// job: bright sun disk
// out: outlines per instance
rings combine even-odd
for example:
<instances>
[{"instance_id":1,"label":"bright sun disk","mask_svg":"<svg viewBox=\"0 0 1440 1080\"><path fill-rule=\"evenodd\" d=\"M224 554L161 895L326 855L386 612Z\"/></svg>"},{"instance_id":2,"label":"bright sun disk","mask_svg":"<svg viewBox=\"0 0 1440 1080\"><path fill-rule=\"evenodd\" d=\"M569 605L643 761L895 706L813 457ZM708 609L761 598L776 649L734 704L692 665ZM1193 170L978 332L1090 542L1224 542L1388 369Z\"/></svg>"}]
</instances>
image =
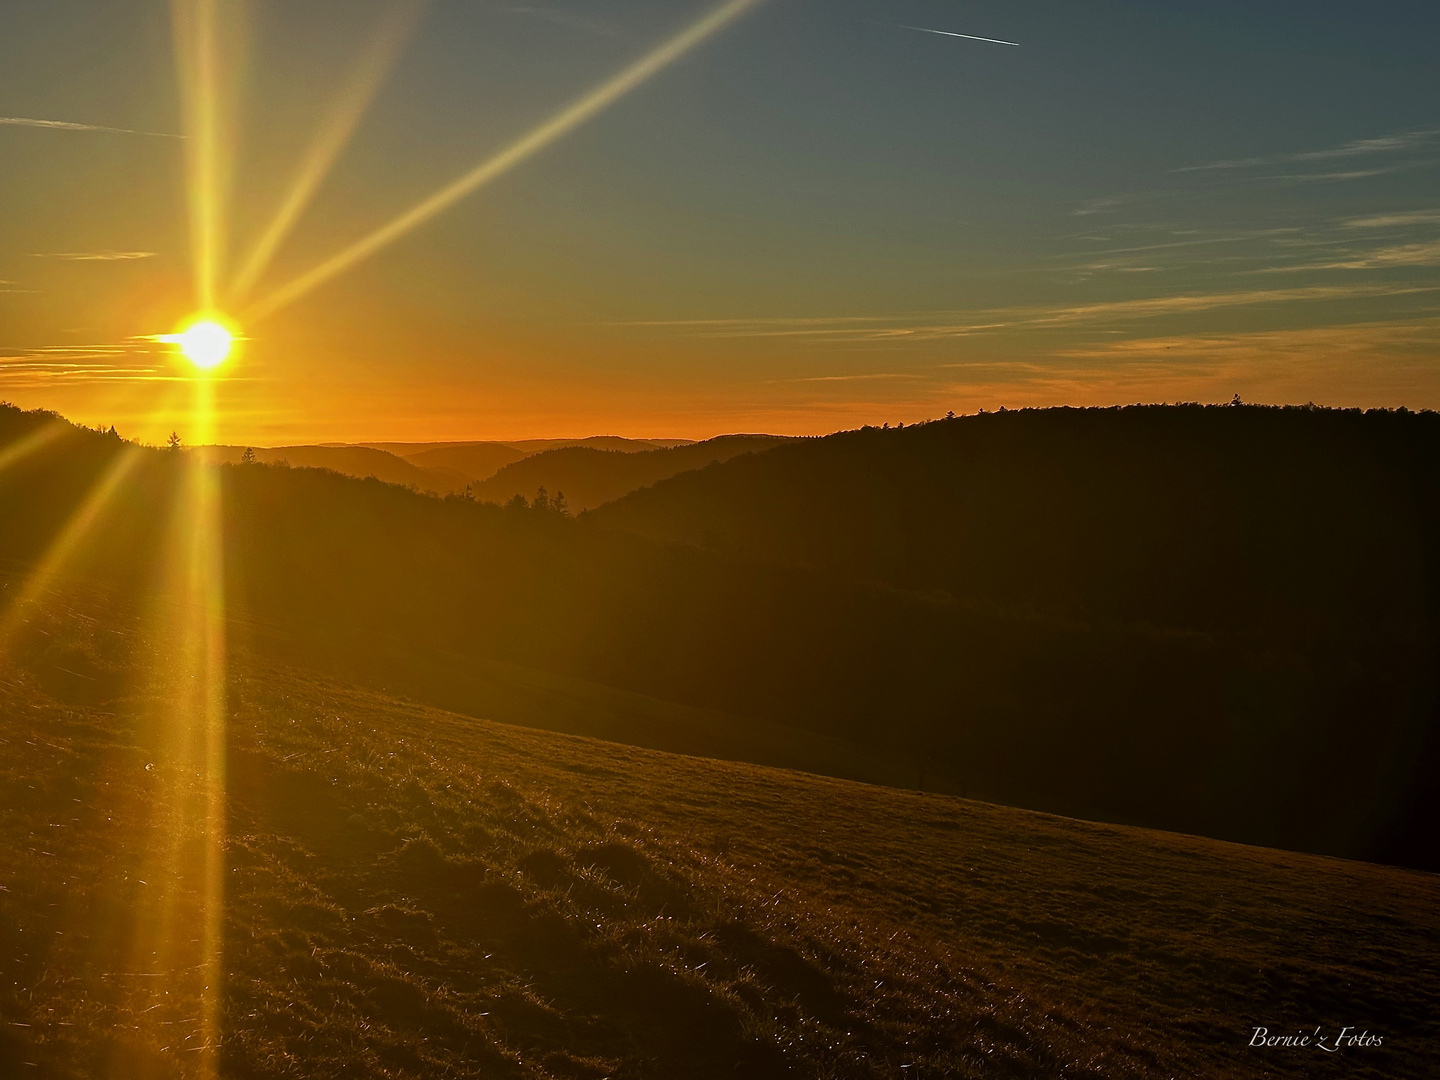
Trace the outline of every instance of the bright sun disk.
<instances>
[{"instance_id":1,"label":"bright sun disk","mask_svg":"<svg viewBox=\"0 0 1440 1080\"><path fill-rule=\"evenodd\" d=\"M212 369L223 363L230 353L235 339L230 330L220 323L211 319L200 319L171 338L184 356L201 369Z\"/></svg>"}]
</instances>

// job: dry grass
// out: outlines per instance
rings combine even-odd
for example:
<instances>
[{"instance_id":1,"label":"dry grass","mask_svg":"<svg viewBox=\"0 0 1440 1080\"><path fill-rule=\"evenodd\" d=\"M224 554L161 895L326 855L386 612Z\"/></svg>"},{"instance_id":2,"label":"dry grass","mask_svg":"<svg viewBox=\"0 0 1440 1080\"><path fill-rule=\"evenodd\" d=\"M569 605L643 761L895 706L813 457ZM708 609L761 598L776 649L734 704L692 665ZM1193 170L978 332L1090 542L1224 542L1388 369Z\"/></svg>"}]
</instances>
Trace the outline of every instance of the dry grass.
<instances>
[{"instance_id":1,"label":"dry grass","mask_svg":"<svg viewBox=\"0 0 1440 1080\"><path fill-rule=\"evenodd\" d=\"M231 673L223 1074L235 1077L1098 1077L1425 1076L1438 1056L1440 878L1415 873L1068 819L764 768L683 757L442 713L240 655ZM166 653L128 621L53 607L36 615L0 678L0 1021L0 1072L34 1076L187 1075L199 1059L193 961L197 901L193 877L146 878L194 840L186 778L171 770L162 692L136 674L164 668ZM1252 1024L1279 1031L1354 1026L1384 1033L1384 1048L1337 1053L1248 1049ZM171 942L152 956L136 943Z\"/></svg>"}]
</instances>

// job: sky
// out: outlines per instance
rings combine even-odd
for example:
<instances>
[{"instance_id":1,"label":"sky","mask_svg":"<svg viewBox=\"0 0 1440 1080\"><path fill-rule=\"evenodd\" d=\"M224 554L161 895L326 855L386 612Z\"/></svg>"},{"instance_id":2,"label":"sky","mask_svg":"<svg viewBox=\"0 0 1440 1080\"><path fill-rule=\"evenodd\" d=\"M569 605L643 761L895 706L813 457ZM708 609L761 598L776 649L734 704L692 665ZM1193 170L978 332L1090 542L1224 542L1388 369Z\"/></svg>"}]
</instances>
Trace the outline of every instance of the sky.
<instances>
[{"instance_id":1,"label":"sky","mask_svg":"<svg viewBox=\"0 0 1440 1080\"><path fill-rule=\"evenodd\" d=\"M717 11L716 0L308 0L11 0L0 9L0 398L156 443L185 426L195 380L205 378L217 405L215 438L237 443L570 437L597 433L693 439L736 430L805 434L1005 407L1198 400L1440 408L1440 4L1419 3L862 0L756 0L658 58L653 51ZM224 367L202 376L162 340L205 304L199 263L214 265L214 302L244 339ZM196 128L193 19L215 6L215 139ZM211 175L213 259L197 256L196 167L200 146L218 146ZM334 258L450 187L450 193L340 266Z\"/></svg>"}]
</instances>

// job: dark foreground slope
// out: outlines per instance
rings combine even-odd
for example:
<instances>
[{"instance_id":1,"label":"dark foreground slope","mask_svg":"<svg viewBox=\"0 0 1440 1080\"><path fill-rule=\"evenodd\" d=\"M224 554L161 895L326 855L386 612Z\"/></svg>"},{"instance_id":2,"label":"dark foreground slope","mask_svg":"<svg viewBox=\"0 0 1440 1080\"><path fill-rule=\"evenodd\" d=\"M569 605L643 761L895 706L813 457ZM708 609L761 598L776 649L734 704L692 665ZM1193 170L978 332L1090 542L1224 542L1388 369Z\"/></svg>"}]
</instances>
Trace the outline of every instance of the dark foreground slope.
<instances>
[{"instance_id":1,"label":"dark foreground slope","mask_svg":"<svg viewBox=\"0 0 1440 1080\"><path fill-rule=\"evenodd\" d=\"M465 719L233 654L228 688L220 1021L210 1033L224 1077L699 1077L1418 1077L1430 1074L1440 1043L1433 1003L1440 988L1440 881L1423 874L1040 815L946 797L673 756ZM208 1034L196 1005L199 875L185 871L195 825L184 816L191 780L166 681L174 644L151 637L146 620L52 596L29 608L0 675L0 1074L59 1077L194 1075ZM1287 1033L1319 1027L1329 1040L1346 1025L1384 1041L1340 1051L1250 1048L1255 1025Z\"/></svg>"},{"instance_id":2,"label":"dark foreground slope","mask_svg":"<svg viewBox=\"0 0 1440 1080\"><path fill-rule=\"evenodd\" d=\"M719 752L1080 816L1428 868L1440 868L1440 726L1436 722L1436 417L1411 415L1172 409L1137 411L1142 424L1110 428L1107 411L1037 421L1111 432L1098 454L1081 437L990 447L988 460L1017 465L987 472L927 450L931 442L971 438L963 422L786 445L656 485L655 496L759 469L754 498L792 521L813 510L845 544L847 528L894 539L917 576L892 578L800 556L777 541L772 558L739 544L685 545L605 526L606 513L578 518L434 497L314 470L255 465L220 468L228 610L287 638L308 664L458 711L545 721L560 685L573 716L604 697L606 710L653 710L627 730L662 728L682 712L686 723L638 740L670 750L717 753L709 717L744 734ZM178 496L189 484L185 455L142 450L67 426L65 438L0 474L0 554L22 568L41 560L117 462L134 461L72 561L76 570L142 598L152 586ZM837 509L766 479L772 458L786 468L837 447L851 457L845 470L815 470L814 487L839 499L838 473L869 494ZM996 512L957 521L949 548L931 522L956 500L940 488L943 477ZM951 579L926 570L953 549L994 569L1003 590L961 558ZM1005 485L964 486L973 477L1006 477L1036 497L1003 512ZM0 410L6 442L44 419ZM764 742L825 745L820 756L769 753ZM890 492L917 481L935 490L897 508ZM1054 589L1031 589L1025 566ZM978 582L971 596L945 581Z\"/></svg>"}]
</instances>

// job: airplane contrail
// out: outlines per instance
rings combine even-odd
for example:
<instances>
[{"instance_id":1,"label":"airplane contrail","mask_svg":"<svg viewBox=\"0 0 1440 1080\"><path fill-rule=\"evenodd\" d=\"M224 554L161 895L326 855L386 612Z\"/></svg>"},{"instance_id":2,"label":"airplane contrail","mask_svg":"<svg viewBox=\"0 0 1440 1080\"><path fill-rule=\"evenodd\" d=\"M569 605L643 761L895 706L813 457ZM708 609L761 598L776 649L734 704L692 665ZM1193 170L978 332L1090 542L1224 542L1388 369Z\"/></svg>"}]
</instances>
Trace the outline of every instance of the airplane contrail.
<instances>
[{"instance_id":1,"label":"airplane contrail","mask_svg":"<svg viewBox=\"0 0 1440 1080\"><path fill-rule=\"evenodd\" d=\"M897 28L933 34L983 42L999 44L1018 48L1019 43L1011 41L978 36L901 24L896 24Z\"/></svg>"},{"instance_id":2,"label":"airplane contrail","mask_svg":"<svg viewBox=\"0 0 1440 1080\"><path fill-rule=\"evenodd\" d=\"M38 128L138 135L167 138L183 138L184 136L173 134L62 121L16 117L0 117L0 125L35 127Z\"/></svg>"}]
</instances>

